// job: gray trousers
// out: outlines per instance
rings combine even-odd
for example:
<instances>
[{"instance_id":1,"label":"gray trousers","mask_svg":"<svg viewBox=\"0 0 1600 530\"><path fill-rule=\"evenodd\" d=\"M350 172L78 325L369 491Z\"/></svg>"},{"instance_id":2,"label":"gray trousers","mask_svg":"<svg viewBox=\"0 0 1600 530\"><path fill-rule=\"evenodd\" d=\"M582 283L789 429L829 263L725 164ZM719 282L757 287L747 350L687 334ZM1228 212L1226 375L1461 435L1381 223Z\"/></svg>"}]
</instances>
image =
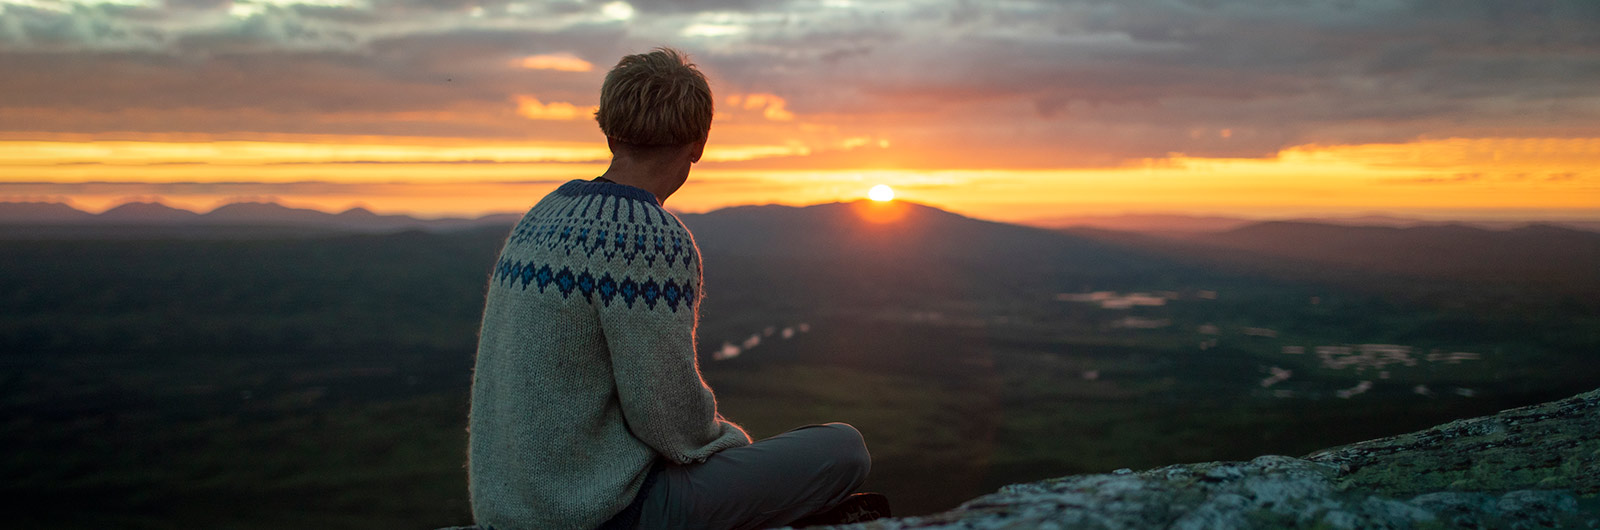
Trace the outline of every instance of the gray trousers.
<instances>
[{"instance_id":1,"label":"gray trousers","mask_svg":"<svg viewBox=\"0 0 1600 530\"><path fill-rule=\"evenodd\" d=\"M847 423L831 423L802 427L746 446L719 451L700 464L663 467L641 505L639 529L750 529L780 526L839 503L861 486L870 470L870 458L861 434Z\"/></svg>"}]
</instances>

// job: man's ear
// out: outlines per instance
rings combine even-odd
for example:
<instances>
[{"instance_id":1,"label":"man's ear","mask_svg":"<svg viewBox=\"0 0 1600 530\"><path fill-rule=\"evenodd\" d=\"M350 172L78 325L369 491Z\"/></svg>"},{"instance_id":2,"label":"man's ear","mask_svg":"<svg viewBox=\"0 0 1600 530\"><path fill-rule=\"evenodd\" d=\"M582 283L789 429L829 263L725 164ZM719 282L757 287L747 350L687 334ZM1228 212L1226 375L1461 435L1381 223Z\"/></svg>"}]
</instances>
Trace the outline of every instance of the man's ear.
<instances>
[{"instance_id":1,"label":"man's ear","mask_svg":"<svg viewBox=\"0 0 1600 530\"><path fill-rule=\"evenodd\" d=\"M696 163L702 158L704 149L707 142L707 138L702 138L693 145L690 159L692 163Z\"/></svg>"}]
</instances>

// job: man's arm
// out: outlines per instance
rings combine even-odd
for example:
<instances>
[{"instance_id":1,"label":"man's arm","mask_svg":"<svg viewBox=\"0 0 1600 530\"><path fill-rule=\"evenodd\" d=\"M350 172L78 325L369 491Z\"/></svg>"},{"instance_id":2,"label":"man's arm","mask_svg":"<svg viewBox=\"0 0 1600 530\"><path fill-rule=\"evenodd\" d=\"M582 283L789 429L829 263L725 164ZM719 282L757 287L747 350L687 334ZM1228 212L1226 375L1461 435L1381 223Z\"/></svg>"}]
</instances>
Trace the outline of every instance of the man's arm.
<instances>
[{"instance_id":1,"label":"man's arm","mask_svg":"<svg viewBox=\"0 0 1600 530\"><path fill-rule=\"evenodd\" d=\"M717 413L715 398L698 371L695 347L695 331L699 301L699 256L691 244L687 250L693 253L691 266L629 267L623 278L612 278L617 292L611 297L595 299L595 305L610 353L614 377L624 417L631 432L662 455L679 464L702 461L719 450L750 444L747 433Z\"/></svg>"}]
</instances>

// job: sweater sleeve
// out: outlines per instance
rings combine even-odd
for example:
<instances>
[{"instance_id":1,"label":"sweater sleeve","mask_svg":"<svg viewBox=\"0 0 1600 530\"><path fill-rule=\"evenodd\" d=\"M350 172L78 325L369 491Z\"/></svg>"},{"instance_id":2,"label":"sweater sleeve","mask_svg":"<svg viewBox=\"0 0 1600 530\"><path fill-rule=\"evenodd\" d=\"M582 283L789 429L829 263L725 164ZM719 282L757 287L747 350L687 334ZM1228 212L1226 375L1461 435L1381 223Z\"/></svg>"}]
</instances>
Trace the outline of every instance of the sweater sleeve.
<instances>
[{"instance_id":1,"label":"sweater sleeve","mask_svg":"<svg viewBox=\"0 0 1600 530\"><path fill-rule=\"evenodd\" d=\"M677 267L630 265L622 278L616 280L617 297L595 305L608 348L623 416L632 434L678 465L702 461L720 450L750 444L750 438L740 427L718 415L715 397L698 370L695 343L700 283L699 253L685 231L682 236L688 243L685 257L693 261Z\"/></svg>"}]
</instances>

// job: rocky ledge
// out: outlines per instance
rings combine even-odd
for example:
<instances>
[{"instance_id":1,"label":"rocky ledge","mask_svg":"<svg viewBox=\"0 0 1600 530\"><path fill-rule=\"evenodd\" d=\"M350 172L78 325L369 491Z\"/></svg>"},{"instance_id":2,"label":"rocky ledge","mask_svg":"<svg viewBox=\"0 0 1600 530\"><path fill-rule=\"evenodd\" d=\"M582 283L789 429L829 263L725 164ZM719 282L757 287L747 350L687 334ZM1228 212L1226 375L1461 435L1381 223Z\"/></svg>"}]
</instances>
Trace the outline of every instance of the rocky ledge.
<instances>
[{"instance_id":1,"label":"rocky ledge","mask_svg":"<svg viewBox=\"0 0 1600 530\"><path fill-rule=\"evenodd\" d=\"M1120 470L1109 474L1081 475L1008 486L943 513L835 527L861 529L1178 528L1520 528L1553 527L1600 528L1600 394L1600 389L1559 401L1504 411L1495 415L1452 422L1423 431L1324 450L1304 457L1263 456L1247 462L1219 462L1170 466L1139 472Z\"/></svg>"}]
</instances>

